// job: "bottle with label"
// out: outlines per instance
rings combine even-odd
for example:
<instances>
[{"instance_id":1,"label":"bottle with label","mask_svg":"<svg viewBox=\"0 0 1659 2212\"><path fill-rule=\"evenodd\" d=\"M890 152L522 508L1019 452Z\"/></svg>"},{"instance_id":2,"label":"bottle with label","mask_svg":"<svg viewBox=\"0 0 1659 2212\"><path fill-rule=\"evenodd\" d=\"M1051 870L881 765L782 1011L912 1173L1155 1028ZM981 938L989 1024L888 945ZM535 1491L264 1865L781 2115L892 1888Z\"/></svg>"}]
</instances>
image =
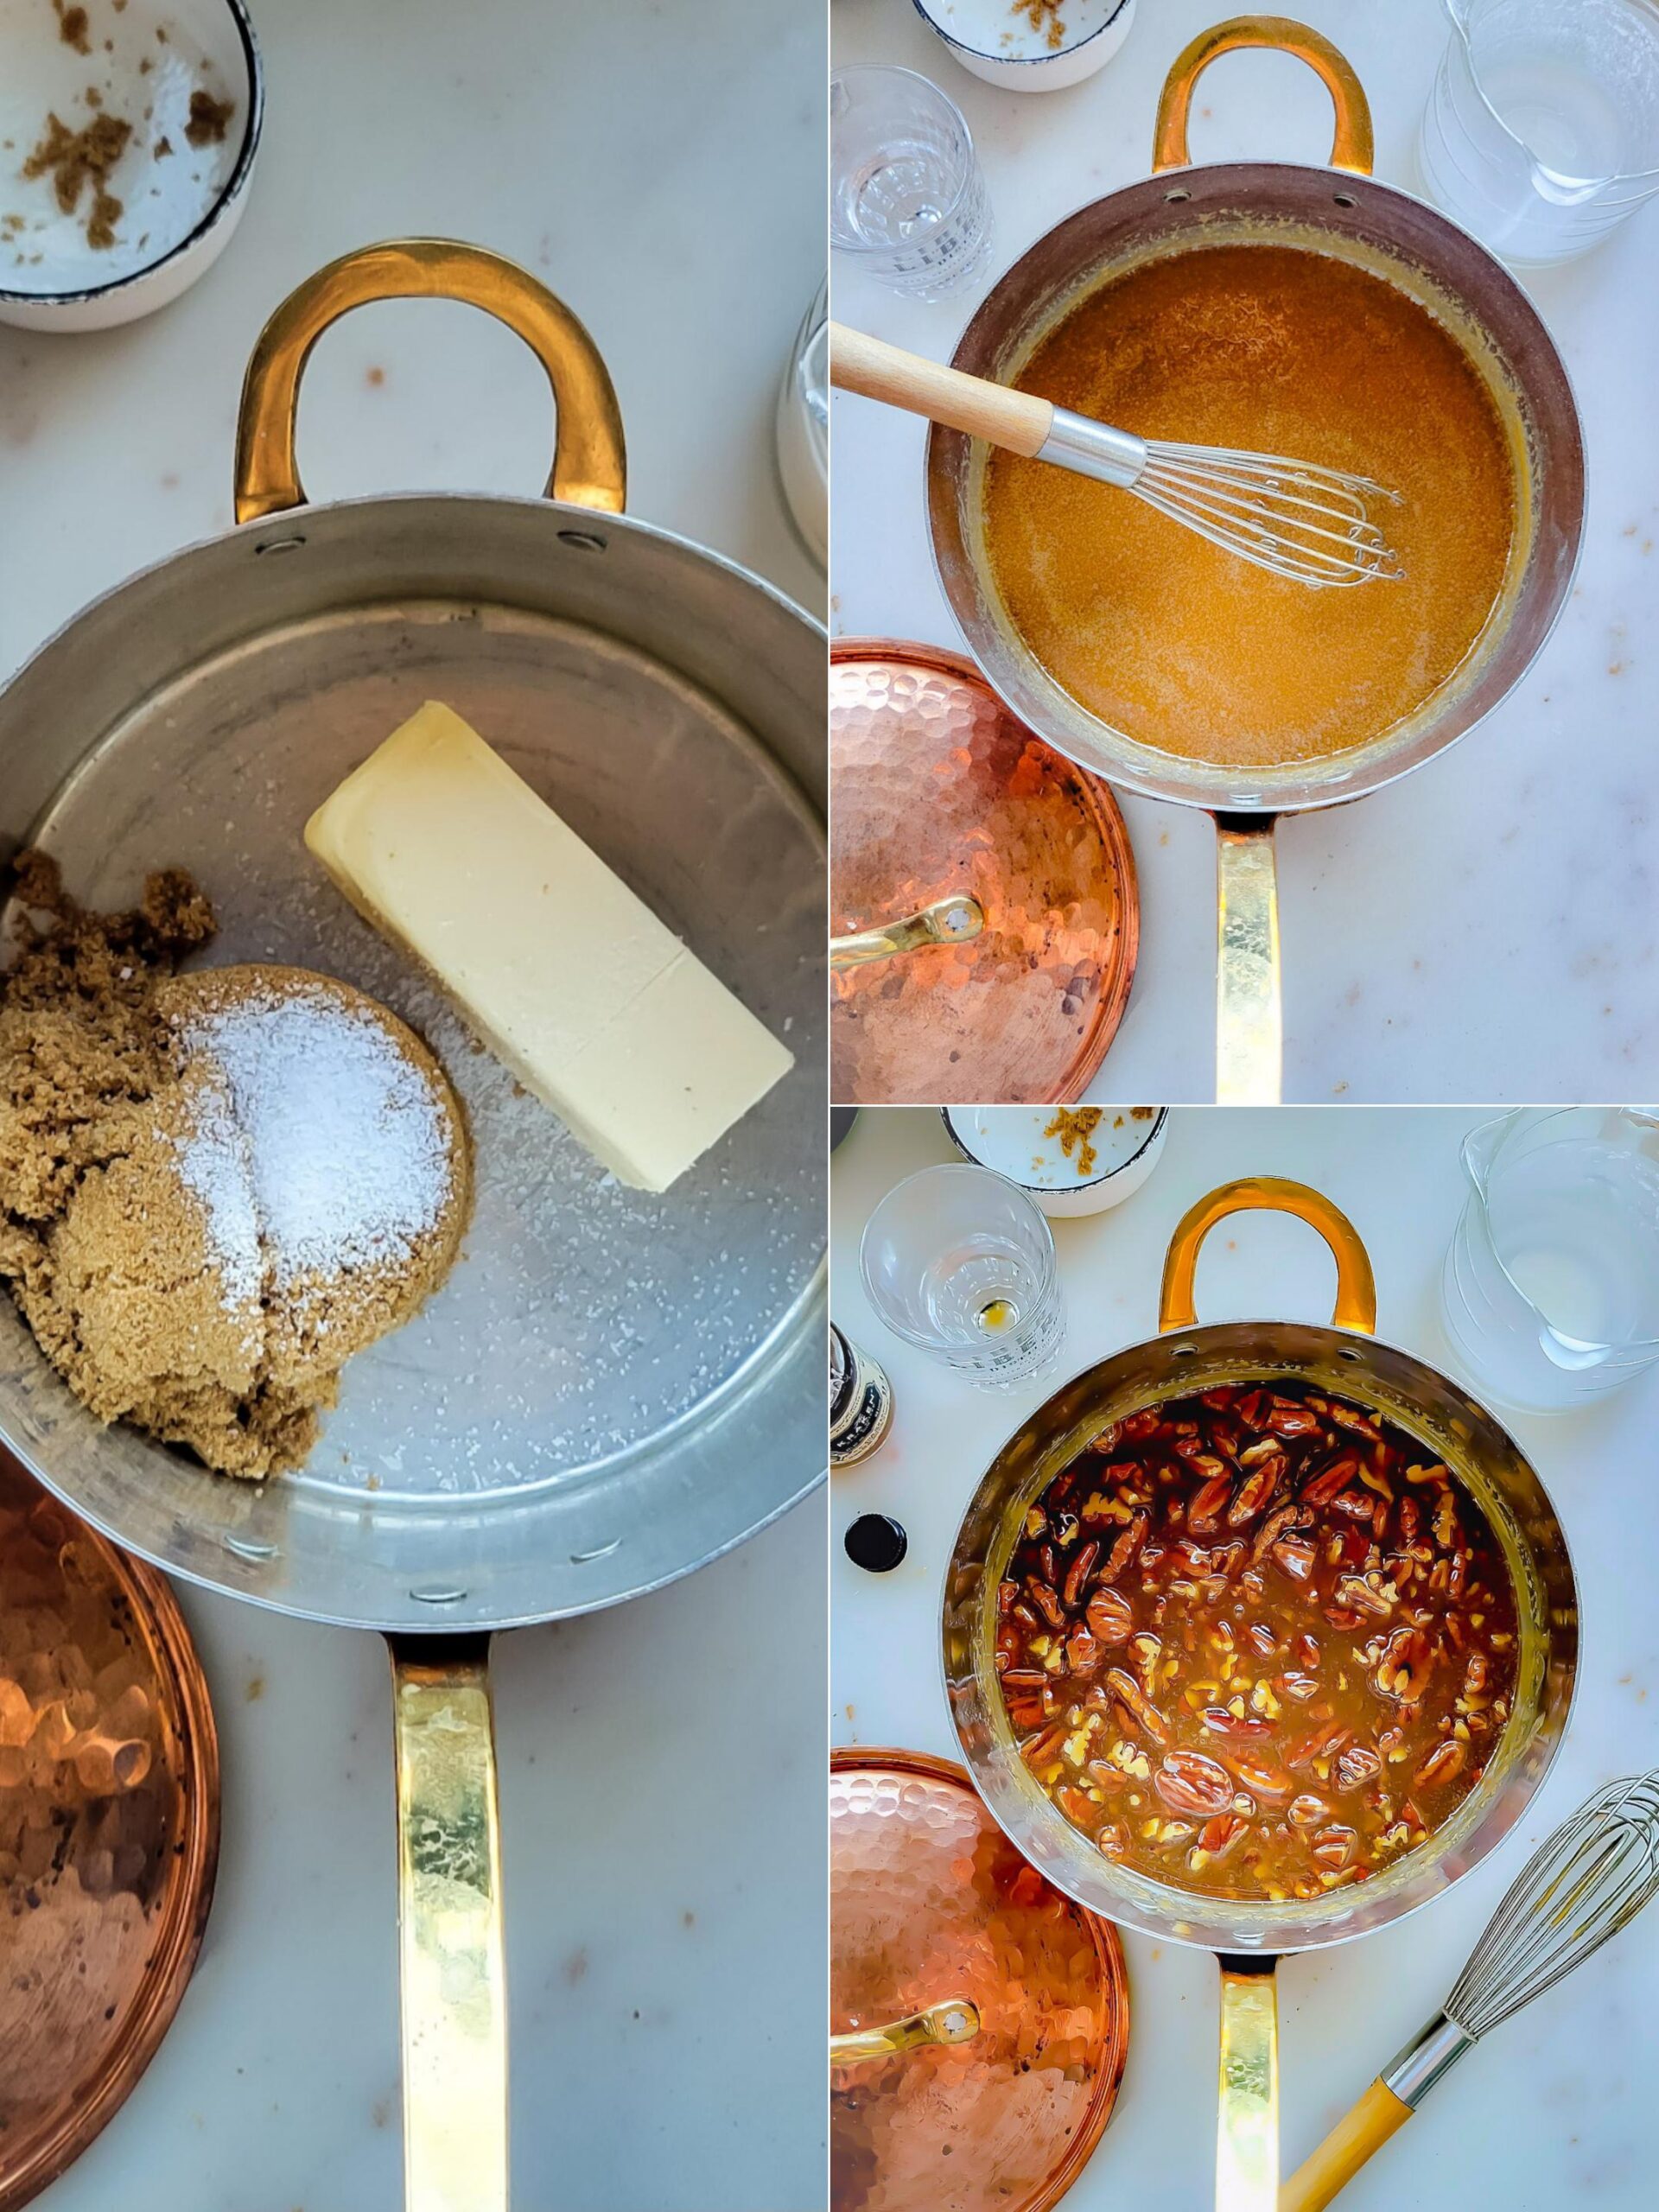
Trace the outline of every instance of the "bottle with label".
<instances>
[{"instance_id":1,"label":"bottle with label","mask_svg":"<svg viewBox=\"0 0 1659 2212\"><path fill-rule=\"evenodd\" d=\"M830 1331L830 1456L832 1469L850 1466L874 1454L887 1436L893 1421L893 1401L891 1382L878 1363L860 1350L832 1323Z\"/></svg>"}]
</instances>

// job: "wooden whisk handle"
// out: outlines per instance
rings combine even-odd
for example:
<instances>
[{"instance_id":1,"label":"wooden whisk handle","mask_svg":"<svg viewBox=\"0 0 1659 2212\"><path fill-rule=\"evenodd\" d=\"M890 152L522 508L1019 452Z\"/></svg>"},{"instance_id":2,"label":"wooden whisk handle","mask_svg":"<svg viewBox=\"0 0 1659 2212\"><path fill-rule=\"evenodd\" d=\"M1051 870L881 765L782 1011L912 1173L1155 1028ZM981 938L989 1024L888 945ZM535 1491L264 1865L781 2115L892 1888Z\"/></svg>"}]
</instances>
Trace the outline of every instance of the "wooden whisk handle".
<instances>
[{"instance_id":1,"label":"wooden whisk handle","mask_svg":"<svg viewBox=\"0 0 1659 2212\"><path fill-rule=\"evenodd\" d=\"M1027 457L1035 456L1049 437L1054 410L1052 402L961 372L835 322L830 327L831 382L836 386L908 411Z\"/></svg>"},{"instance_id":2,"label":"wooden whisk handle","mask_svg":"<svg viewBox=\"0 0 1659 2212\"><path fill-rule=\"evenodd\" d=\"M1351 2112L1344 2115L1310 2158L1281 2187L1278 2212L1322 2212L1379 2148L1410 2118L1412 2110L1380 2079L1374 2081Z\"/></svg>"}]
</instances>

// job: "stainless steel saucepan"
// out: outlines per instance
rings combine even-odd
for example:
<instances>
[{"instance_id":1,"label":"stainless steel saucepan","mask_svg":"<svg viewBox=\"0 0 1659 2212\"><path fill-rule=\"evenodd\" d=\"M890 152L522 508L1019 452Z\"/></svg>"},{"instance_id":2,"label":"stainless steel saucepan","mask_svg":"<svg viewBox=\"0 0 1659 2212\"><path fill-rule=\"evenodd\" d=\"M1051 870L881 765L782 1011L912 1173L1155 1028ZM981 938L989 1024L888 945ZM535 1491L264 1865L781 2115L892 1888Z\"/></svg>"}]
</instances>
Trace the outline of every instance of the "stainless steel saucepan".
<instances>
[{"instance_id":1,"label":"stainless steel saucepan","mask_svg":"<svg viewBox=\"0 0 1659 2212\"><path fill-rule=\"evenodd\" d=\"M766 584L704 549L626 515L622 428L609 377L583 326L543 286L497 256L442 240L411 240L352 253L298 289L266 327L247 373L236 461L237 529L137 575L72 620L0 696L0 862L27 842L46 848L86 904L129 904L148 868L175 861L195 872L221 917L210 960L286 962L339 975L392 1006L430 1039L464 1099L477 1150L477 1216L451 1281L410 1325L357 1359L308 1466L260 1485L225 1479L127 1427L100 1428L49 1368L8 1301L0 1301L0 1439L75 1510L135 1553L200 1584L310 1619L384 1630L391 1642L397 1742L407 2202L428 2212L502 2212L506 2202L505 2007L487 1650L490 1630L584 1612L646 1592L725 1553L814 1487L824 1470L824 638L817 626ZM794 1051L794 1071L665 1197L620 1188L486 1054L417 974L351 912L303 849L302 823L349 769L429 696L461 711ZM296 393L310 348L338 315L370 299L458 298L497 315L539 355L558 407L552 478L543 499L428 495L308 504L295 466Z\"/></svg>"},{"instance_id":2,"label":"stainless steel saucepan","mask_svg":"<svg viewBox=\"0 0 1659 2212\"><path fill-rule=\"evenodd\" d=\"M1224 1185L1192 1206L1173 1234L1163 1273L1158 1338L1118 1351L1066 1382L1010 1438L979 1484L957 1535L947 1573L943 1620L944 1669L955 1724L974 1780L1000 1825L1039 1872L1079 1903L1141 1933L1216 1951L1221 1966L1222 2012L1217 2198L1218 2212L1275 2212L1278 2189L1277 2024L1273 1971L1281 1955L1319 1948L1383 1927L1429 1901L1486 1856L1520 1818L1548 1771L1566 1726L1578 1657L1578 1594L1562 1530L1536 1472L1493 1418L1453 1382L1411 1354L1374 1340L1376 1295L1369 1260L1354 1225L1316 1191L1277 1179L1250 1179ZM1104 1428L1141 1408L1223 1384L1300 1381L1359 1402L1421 1442L1478 1500L1508 1563L1516 1599L1520 1654L1513 1711L1480 1783L1427 1842L1361 1884L1332 1890L1313 1902L1230 1900L1154 1882L1105 1856L1052 1805L1020 1756L995 1677L996 1593L1033 1502ZM1241 1210L1287 1211L1313 1224L1330 1244L1338 1265L1334 1324L1315 1326L1268 1319L1199 1326L1192 1304L1197 1253L1211 1228Z\"/></svg>"},{"instance_id":3,"label":"stainless steel saucepan","mask_svg":"<svg viewBox=\"0 0 1659 2212\"><path fill-rule=\"evenodd\" d=\"M1211 811L1218 829L1217 1098L1226 1103L1274 1103L1281 1084L1281 1007L1273 837L1276 816L1332 805L1377 789L1438 753L1488 715L1521 679L1545 641L1567 595L1581 538L1585 491L1583 447L1574 402L1560 358L1535 307L1499 262L1465 231L1421 200L1371 176L1372 131L1365 95L1350 64L1320 34L1282 17L1250 16L1224 22L1193 41L1173 64L1159 104L1152 175L1079 209L1039 239L995 284L963 334L952 365L974 376L1010 384L1048 331L1090 290L1141 262L1212 245L1262 240L1302 243L1387 277L1449 324L1481 374L1510 430L1521 475L1517 535L1500 602L1465 668L1414 716L1388 733L1356 732L1353 749L1279 769L1245 768L1182 759L1135 741L1089 711L1061 687L1020 639L999 601L982 543L985 447L957 431L934 428L928 442L927 490L931 540L942 585L976 660L1009 708L1062 752L1124 788ZM1302 58L1327 85L1336 113L1330 167L1262 162L1190 166L1186 127L1196 80L1216 57L1239 48L1277 48Z\"/></svg>"}]
</instances>

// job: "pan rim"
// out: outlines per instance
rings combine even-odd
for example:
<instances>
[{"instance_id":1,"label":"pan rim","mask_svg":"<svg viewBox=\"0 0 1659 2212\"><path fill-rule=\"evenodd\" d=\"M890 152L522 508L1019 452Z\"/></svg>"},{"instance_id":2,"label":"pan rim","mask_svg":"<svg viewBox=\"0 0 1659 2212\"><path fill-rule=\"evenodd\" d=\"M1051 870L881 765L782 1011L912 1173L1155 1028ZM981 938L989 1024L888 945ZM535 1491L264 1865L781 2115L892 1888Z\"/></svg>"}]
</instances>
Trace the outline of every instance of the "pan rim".
<instances>
[{"instance_id":1,"label":"pan rim","mask_svg":"<svg viewBox=\"0 0 1659 2212\"><path fill-rule=\"evenodd\" d=\"M359 513L379 507L404 509L435 502L454 507L505 508L585 524L583 537L620 528L696 557L750 588L786 615L792 616L828 646L830 634L823 622L778 586L729 556L683 533L630 513L611 513L537 495L436 489L426 491L382 492L331 500L321 500L191 538L132 569L81 603L35 644L0 683L0 698L12 691L53 649L71 637L79 624L134 586L160 578L174 563L232 543L250 542L257 554L285 550L305 536L299 524L340 513Z\"/></svg>"},{"instance_id":2,"label":"pan rim","mask_svg":"<svg viewBox=\"0 0 1659 2212\"><path fill-rule=\"evenodd\" d=\"M359 1614L304 1607L269 1592L240 1587L162 1556L155 1547L138 1541L111 1522L108 1516L68 1493L43 1470L20 1441L1 1433L0 1441L37 1482L99 1535L168 1581L179 1581L229 1600L315 1625L376 1634L392 1641L409 1637L457 1641L545 1625L607 1611L669 1587L728 1556L795 1510L828 1480L828 1463L760 1518L698 1558L587 1601L543 1610L518 1611L461 1622L391 1620L366 1611Z\"/></svg>"}]
</instances>

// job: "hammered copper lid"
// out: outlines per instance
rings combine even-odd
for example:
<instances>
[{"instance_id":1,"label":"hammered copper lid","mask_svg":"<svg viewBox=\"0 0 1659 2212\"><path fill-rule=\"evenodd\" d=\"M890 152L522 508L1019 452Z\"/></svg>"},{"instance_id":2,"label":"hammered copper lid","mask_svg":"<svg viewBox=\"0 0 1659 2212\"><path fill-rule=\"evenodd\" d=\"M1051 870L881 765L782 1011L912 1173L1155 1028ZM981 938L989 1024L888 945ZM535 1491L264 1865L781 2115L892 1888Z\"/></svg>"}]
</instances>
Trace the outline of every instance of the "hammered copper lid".
<instances>
[{"instance_id":1,"label":"hammered copper lid","mask_svg":"<svg viewBox=\"0 0 1659 2212\"><path fill-rule=\"evenodd\" d=\"M1108 2123L1122 2073L1129 2031L1127 1983L1121 1942L1111 1924L1065 1897L1029 1866L992 1820L961 1767L918 1752L843 1748L831 1760L831 2031L840 2037L934 2012L950 2041L920 2041L893 2056L831 2063L831 2185L834 2212L1045 2212L1074 2183Z\"/></svg>"},{"instance_id":2,"label":"hammered copper lid","mask_svg":"<svg viewBox=\"0 0 1659 2212\"><path fill-rule=\"evenodd\" d=\"M832 934L837 940L869 937L954 900L947 923L971 899L983 916L978 933L835 969L832 1024L834 1097L851 1103L1070 1103L1079 1097L1100 1065L1127 1007L1138 946L1139 906L1134 861L1124 822L1109 786L1053 750L1007 709L969 659L938 648L903 641L848 639L833 645L830 698Z\"/></svg>"},{"instance_id":3,"label":"hammered copper lid","mask_svg":"<svg viewBox=\"0 0 1659 2212\"><path fill-rule=\"evenodd\" d=\"M95 2137L129 2094L169 2026L196 1959L213 1894L219 1844L219 1774L215 1729L200 1663L166 1582L76 1519L0 1450L0 2212L21 2206L63 2171Z\"/></svg>"}]
</instances>

